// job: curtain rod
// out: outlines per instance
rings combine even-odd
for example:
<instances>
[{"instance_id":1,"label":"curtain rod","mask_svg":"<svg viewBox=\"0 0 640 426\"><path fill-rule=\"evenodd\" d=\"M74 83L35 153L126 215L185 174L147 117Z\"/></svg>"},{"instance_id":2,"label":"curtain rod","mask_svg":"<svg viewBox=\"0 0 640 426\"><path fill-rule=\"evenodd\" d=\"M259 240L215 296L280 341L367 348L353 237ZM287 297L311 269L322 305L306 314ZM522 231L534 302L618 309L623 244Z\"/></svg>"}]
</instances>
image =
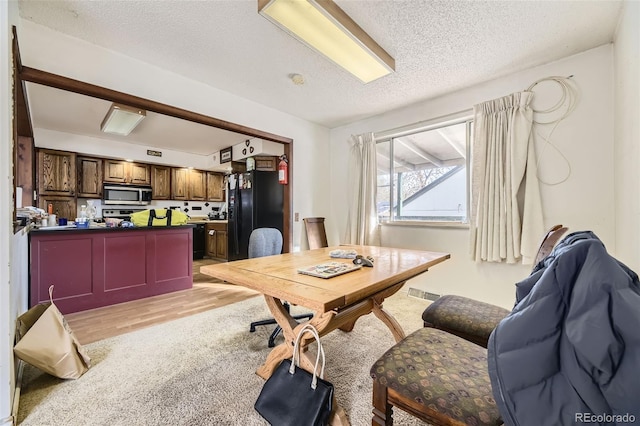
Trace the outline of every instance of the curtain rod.
<instances>
[{"instance_id":1,"label":"curtain rod","mask_svg":"<svg viewBox=\"0 0 640 426\"><path fill-rule=\"evenodd\" d=\"M379 132L374 132L374 138L375 142L382 142L394 138L404 136L408 134L429 130L436 127L441 127L445 125L467 120L473 118L473 108L437 117L407 125Z\"/></svg>"}]
</instances>

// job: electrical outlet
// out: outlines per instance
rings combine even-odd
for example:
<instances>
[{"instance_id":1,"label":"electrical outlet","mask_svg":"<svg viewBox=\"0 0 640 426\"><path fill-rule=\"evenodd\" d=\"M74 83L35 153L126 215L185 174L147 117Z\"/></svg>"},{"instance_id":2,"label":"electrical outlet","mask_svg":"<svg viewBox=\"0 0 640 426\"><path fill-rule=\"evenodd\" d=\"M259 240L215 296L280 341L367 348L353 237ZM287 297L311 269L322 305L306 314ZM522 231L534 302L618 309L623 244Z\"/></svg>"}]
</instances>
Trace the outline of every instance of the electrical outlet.
<instances>
[{"instance_id":1,"label":"electrical outlet","mask_svg":"<svg viewBox=\"0 0 640 426\"><path fill-rule=\"evenodd\" d=\"M295 213L294 214L294 220L295 222L299 222L299 213L297 212Z\"/></svg>"}]
</instances>

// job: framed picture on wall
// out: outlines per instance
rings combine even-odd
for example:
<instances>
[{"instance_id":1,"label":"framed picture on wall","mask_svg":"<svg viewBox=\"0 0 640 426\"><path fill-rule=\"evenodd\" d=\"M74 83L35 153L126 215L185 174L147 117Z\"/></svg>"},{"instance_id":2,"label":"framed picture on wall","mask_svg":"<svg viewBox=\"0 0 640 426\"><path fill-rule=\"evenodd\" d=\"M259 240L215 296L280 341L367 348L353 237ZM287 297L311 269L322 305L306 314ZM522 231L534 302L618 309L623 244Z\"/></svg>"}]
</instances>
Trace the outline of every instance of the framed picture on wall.
<instances>
[{"instance_id":1,"label":"framed picture on wall","mask_svg":"<svg viewBox=\"0 0 640 426\"><path fill-rule=\"evenodd\" d=\"M232 160L232 147L228 147L220 150L220 163L224 163L233 161Z\"/></svg>"}]
</instances>

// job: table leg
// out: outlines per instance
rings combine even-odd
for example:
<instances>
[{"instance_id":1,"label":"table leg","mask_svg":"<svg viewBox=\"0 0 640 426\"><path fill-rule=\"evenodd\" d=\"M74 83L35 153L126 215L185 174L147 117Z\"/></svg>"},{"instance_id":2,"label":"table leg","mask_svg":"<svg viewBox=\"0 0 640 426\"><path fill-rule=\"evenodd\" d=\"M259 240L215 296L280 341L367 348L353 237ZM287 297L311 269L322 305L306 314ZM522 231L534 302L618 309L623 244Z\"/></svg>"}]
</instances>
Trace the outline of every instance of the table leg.
<instances>
[{"instance_id":1,"label":"table leg","mask_svg":"<svg viewBox=\"0 0 640 426\"><path fill-rule=\"evenodd\" d=\"M297 322L285 308L280 299L265 295L266 303L274 318L281 327L284 338L284 342L273 349L269 354L264 364L258 368L257 373L261 378L268 379L282 360L291 358L293 354L293 347L299 330L303 325ZM309 324L313 325L321 336L335 314L334 311L323 313L315 313ZM309 370L309 361L304 353L306 347L309 341L314 341L307 336L303 337L300 348L303 353L301 357L301 365L309 371L313 371L314 363L310 364Z\"/></svg>"},{"instance_id":2,"label":"table leg","mask_svg":"<svg viewBox=\"0 0 640 426\"><path fill-rule=\"evenodd\" d=\"M374 301L374 305L372 310L375 316L379 319L388 327L392 334L396 342L399 342L406 337L405 333L401 326L396 319L383 309L382 305Z\"/></svg>"},{"instance_id":3,"label":"table leg","mask_svg":"<svg viewBox=\"0 0 640 426\"><path fill-rule=\"evenodd\" d=\"M337 328L348 332L352 331L358 318L371 312L387 326L397 342L405 338L405 333L396 319L383 309L382 304L384 299L396 293L405 284L402 282L380 292L368 299L347 308L339 313L334 311L326 312L316 312L314 316L309 322L318 332L322 336ZM284 307L280 299L265 295L266 303L277 322L281 327L285 341L270 352L264 364L258 368L257 374L264 379L269 378L281 361L292 357L295 340L299 331L304 326L296 321ZM315 359L311 360L306 351L306 346L315 339L307 337L302 338L300 346L301 353L300 360L300 366L308 371L313 372L315 365ZM330 420L331 426L350 426L345 410L338 405L334 395L333 411Z\"/></svg>"}]
</instances>

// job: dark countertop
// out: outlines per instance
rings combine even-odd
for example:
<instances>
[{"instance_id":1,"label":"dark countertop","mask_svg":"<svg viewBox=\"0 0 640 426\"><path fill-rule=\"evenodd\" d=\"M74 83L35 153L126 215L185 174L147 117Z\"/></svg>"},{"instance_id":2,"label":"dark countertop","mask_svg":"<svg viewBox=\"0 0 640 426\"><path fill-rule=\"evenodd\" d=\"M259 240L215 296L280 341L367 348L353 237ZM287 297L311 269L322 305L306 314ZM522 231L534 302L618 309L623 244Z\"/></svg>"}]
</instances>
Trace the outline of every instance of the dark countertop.
<instances>
[{"instance_id":1,"label":"dark countertop","mask_svg":"<svg viewBox=\"0 0 640 426\"><path fill-rule=\"evenodd\" d=\"M195 224L187 224L169 227L163 226L139 227L114 227L96 226L85 228L77 228L73 226L37 227L32 228L29 232L34 232L39 234L78 232L94 232L98 231L109 232L124 232L146 230L162 230L182 228L194 228Z\"/></svg>"}]
</instances>

